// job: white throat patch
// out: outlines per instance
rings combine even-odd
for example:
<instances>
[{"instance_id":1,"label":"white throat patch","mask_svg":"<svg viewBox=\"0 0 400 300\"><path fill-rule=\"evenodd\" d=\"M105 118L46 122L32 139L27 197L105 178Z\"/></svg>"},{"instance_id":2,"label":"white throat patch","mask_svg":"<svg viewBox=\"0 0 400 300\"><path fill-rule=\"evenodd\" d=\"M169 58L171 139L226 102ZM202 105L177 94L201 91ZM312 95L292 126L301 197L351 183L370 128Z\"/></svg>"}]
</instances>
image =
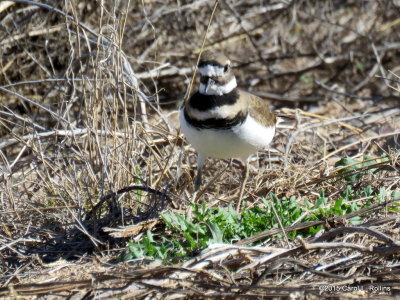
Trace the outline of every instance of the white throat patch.
<instances>
[{"instance_id":1,"label":"white throat patch","mask_svg":"<svg viewBox=\"0 0 400 300\"><path fill-rule=\"evenodd\" d=\"M217 95L221 96L221 95L230 93L233 89L237 87L236 77L235 79L234 75L231 80L227 83L222 85L217 83L218 82L212 81L209 85L207 91L206 90L206 85L202 83L200 83L199 92L200 94L209 95Z\"/></svg>"},{"instance_id":2,"label":"white throat patch","mask_svg":"<svg viewBox=\"0 0 400 300\"><path fill-rule=\"evenodd\" d=\"M223 76L225 75L224 68L222 67L217 66L213 65L204 65L198 68L198 69L201 76L214 77L218 77Z\"/></svg>"}]
</instances>

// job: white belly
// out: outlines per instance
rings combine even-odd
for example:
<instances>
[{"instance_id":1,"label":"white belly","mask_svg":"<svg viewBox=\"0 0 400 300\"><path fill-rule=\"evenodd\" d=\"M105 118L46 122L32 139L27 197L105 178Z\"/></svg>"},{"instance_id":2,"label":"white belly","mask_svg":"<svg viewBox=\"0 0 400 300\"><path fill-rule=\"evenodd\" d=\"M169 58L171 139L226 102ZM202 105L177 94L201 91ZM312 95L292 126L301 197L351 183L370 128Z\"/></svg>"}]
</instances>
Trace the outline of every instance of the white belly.
<instances>
[{"instance_id":1,"label":"white belly","mask_svg":"<svg viewBox=\"0 0 400 300\"><path fill-rule=\"evenodd\" d=\"M244 160L259 149L266 147L271 141L275 133L275 127L266 127L257 122L254 118L248 116L243 124L235 126L228 130L201 129L199 130L193 127L185 121L183 110L180 110L180 123L183 132L190 144L199 152L206 156L218 158L240 158Z\"/></svg>"}]
</instances>

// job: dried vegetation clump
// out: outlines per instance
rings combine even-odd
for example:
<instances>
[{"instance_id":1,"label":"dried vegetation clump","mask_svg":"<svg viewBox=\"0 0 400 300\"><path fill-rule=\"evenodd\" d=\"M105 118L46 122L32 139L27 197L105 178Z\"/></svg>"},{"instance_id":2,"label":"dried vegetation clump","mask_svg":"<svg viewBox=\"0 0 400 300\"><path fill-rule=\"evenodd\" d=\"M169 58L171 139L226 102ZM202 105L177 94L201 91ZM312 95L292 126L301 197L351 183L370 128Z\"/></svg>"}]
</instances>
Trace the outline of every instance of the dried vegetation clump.
<instances>
[{"instance_id":1,"label":"dried vegetation clump","mask_svg":"<svg viewBox=\"0 0 400 300\"><path fill-rule=\"evenodd\" d=\"M105 298L117 295L131 297L259 297L263 296L299 298L333 294L360 297L379 294L395 296L399 291L399 216L389 208L396 204L390 196L399 191L400 118L398 78L400 62L398 35L400 5L398 1L220 1L208 31L205 48L221 49L233 60L240 87L266 98L274 108L295 118L296 126L280 129L269 151L260 151L251 163L255 166L244 194L249 206L262 205L261 198L273 193L279 197L295 196L298 201L316 201L322 189L330 201L337 199L348 183L334 163L347 156L360 160L367 156L375 159L366 169L373 169L354 185L359 190L368 186L385 191L384 201L351 216L363 215L363 223L355 227L346 221L350 216L321 220L326 231L317 237L285 241L276 236L283 228L264 232L261 238L270 237L262 246L244 247L258 239L242 241L235 245L212 245L189 261L174 266L163 266L157 261L139 267L124 263L113 265L106 263L118 255L131 237L117 238L103 230L157 219L162 210L184 210L193 197L192 179L196 155L180 135L177 117L178 107L190 92L188 88L214 3L209 1L178 2L174 1L43 1L21 1L0 1L0 283L0 296L94 297ZM237 202L242 170L236 162L212 160L206 165L205 184L197 199L211 205L226 206Z\"/></svg>"}]
</instances>

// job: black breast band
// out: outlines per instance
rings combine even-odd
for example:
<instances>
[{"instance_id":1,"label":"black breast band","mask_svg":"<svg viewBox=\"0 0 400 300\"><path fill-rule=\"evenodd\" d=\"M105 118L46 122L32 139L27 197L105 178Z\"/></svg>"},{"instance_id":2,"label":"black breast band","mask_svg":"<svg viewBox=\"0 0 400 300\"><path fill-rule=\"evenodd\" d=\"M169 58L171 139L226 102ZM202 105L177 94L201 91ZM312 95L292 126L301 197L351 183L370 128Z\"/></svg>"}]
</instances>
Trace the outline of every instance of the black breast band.
<instances>
[{"instance_id":1,"label":"black breast band","mask_svg":"<svg viewBox=\"0 0 400 300\"><path fill-rule=\"evenodd\" d=\"M236 88L232 90L232 91L226 94L220 95L205 95L198 92L192 95L192 96L189 100L189 105L194 108L200 111L206 111L220 106L227 105L231 105L235 104L239 97L239 93Z\"/></svg>"}]
</instances>

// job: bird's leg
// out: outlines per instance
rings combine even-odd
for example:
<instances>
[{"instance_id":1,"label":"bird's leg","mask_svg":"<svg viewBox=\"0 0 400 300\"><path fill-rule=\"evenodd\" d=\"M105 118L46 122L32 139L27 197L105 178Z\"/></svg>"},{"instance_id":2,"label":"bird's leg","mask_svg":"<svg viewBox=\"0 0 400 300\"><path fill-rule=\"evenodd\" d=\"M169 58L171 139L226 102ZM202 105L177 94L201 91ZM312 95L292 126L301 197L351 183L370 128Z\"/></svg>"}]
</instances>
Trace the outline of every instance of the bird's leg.
<instances>
[{"instance_id":1,"label":"bird's leg","mask_svg":"<svg viewBox=\"0 0 400 300\"><path fill-rule=\"evenodd\" d=\"M237 213L238 212L240 212L242 199L244 193L245 185L246 185L249 173L249 163L247 158L244 163L244 168L242 176L242 182L240 190L239 197L236 208Z\"/></svg>"},{"instance_id":2,"label":"bird's leg","mask_svg":"<svg viewBox=\"0 0 400 300\"><path fill-rule=\"evenodd\" d=\"M203 154L199 152L198 151L197 168L197 172L194 184L194 189L195 187L194 193L192 197L191 204L193 204L197 203L196 202L197 197L197 193L202 183L202 169L204 162L205 159ZM192 212L193 208L190 204L187 208L186 213L186 217L189 221L192 220Z\"/></svg>"},{"instance_id":3,"label":"bird's leg","mask_svg":"<svg viewBox=\"0 0 400 300\"><path fill-rule=\"evenodd\" d=\"M202 183L202 168L198 169L197 168L197 173L194 184L195 191L198 191Z\"/></svg>"},{"instance_id":4,"label":"bird's leg","mask_svg":"<svg viewBox=\"0 0 400 300\"><path fill-rule=\"evenodd\" d=\"M197 167L197 172L195 180L195 191L197 192L200 187L202 183L202 170L204 163L204 156L202 153L198 152Z\"/></svg>"}]
</instances>

